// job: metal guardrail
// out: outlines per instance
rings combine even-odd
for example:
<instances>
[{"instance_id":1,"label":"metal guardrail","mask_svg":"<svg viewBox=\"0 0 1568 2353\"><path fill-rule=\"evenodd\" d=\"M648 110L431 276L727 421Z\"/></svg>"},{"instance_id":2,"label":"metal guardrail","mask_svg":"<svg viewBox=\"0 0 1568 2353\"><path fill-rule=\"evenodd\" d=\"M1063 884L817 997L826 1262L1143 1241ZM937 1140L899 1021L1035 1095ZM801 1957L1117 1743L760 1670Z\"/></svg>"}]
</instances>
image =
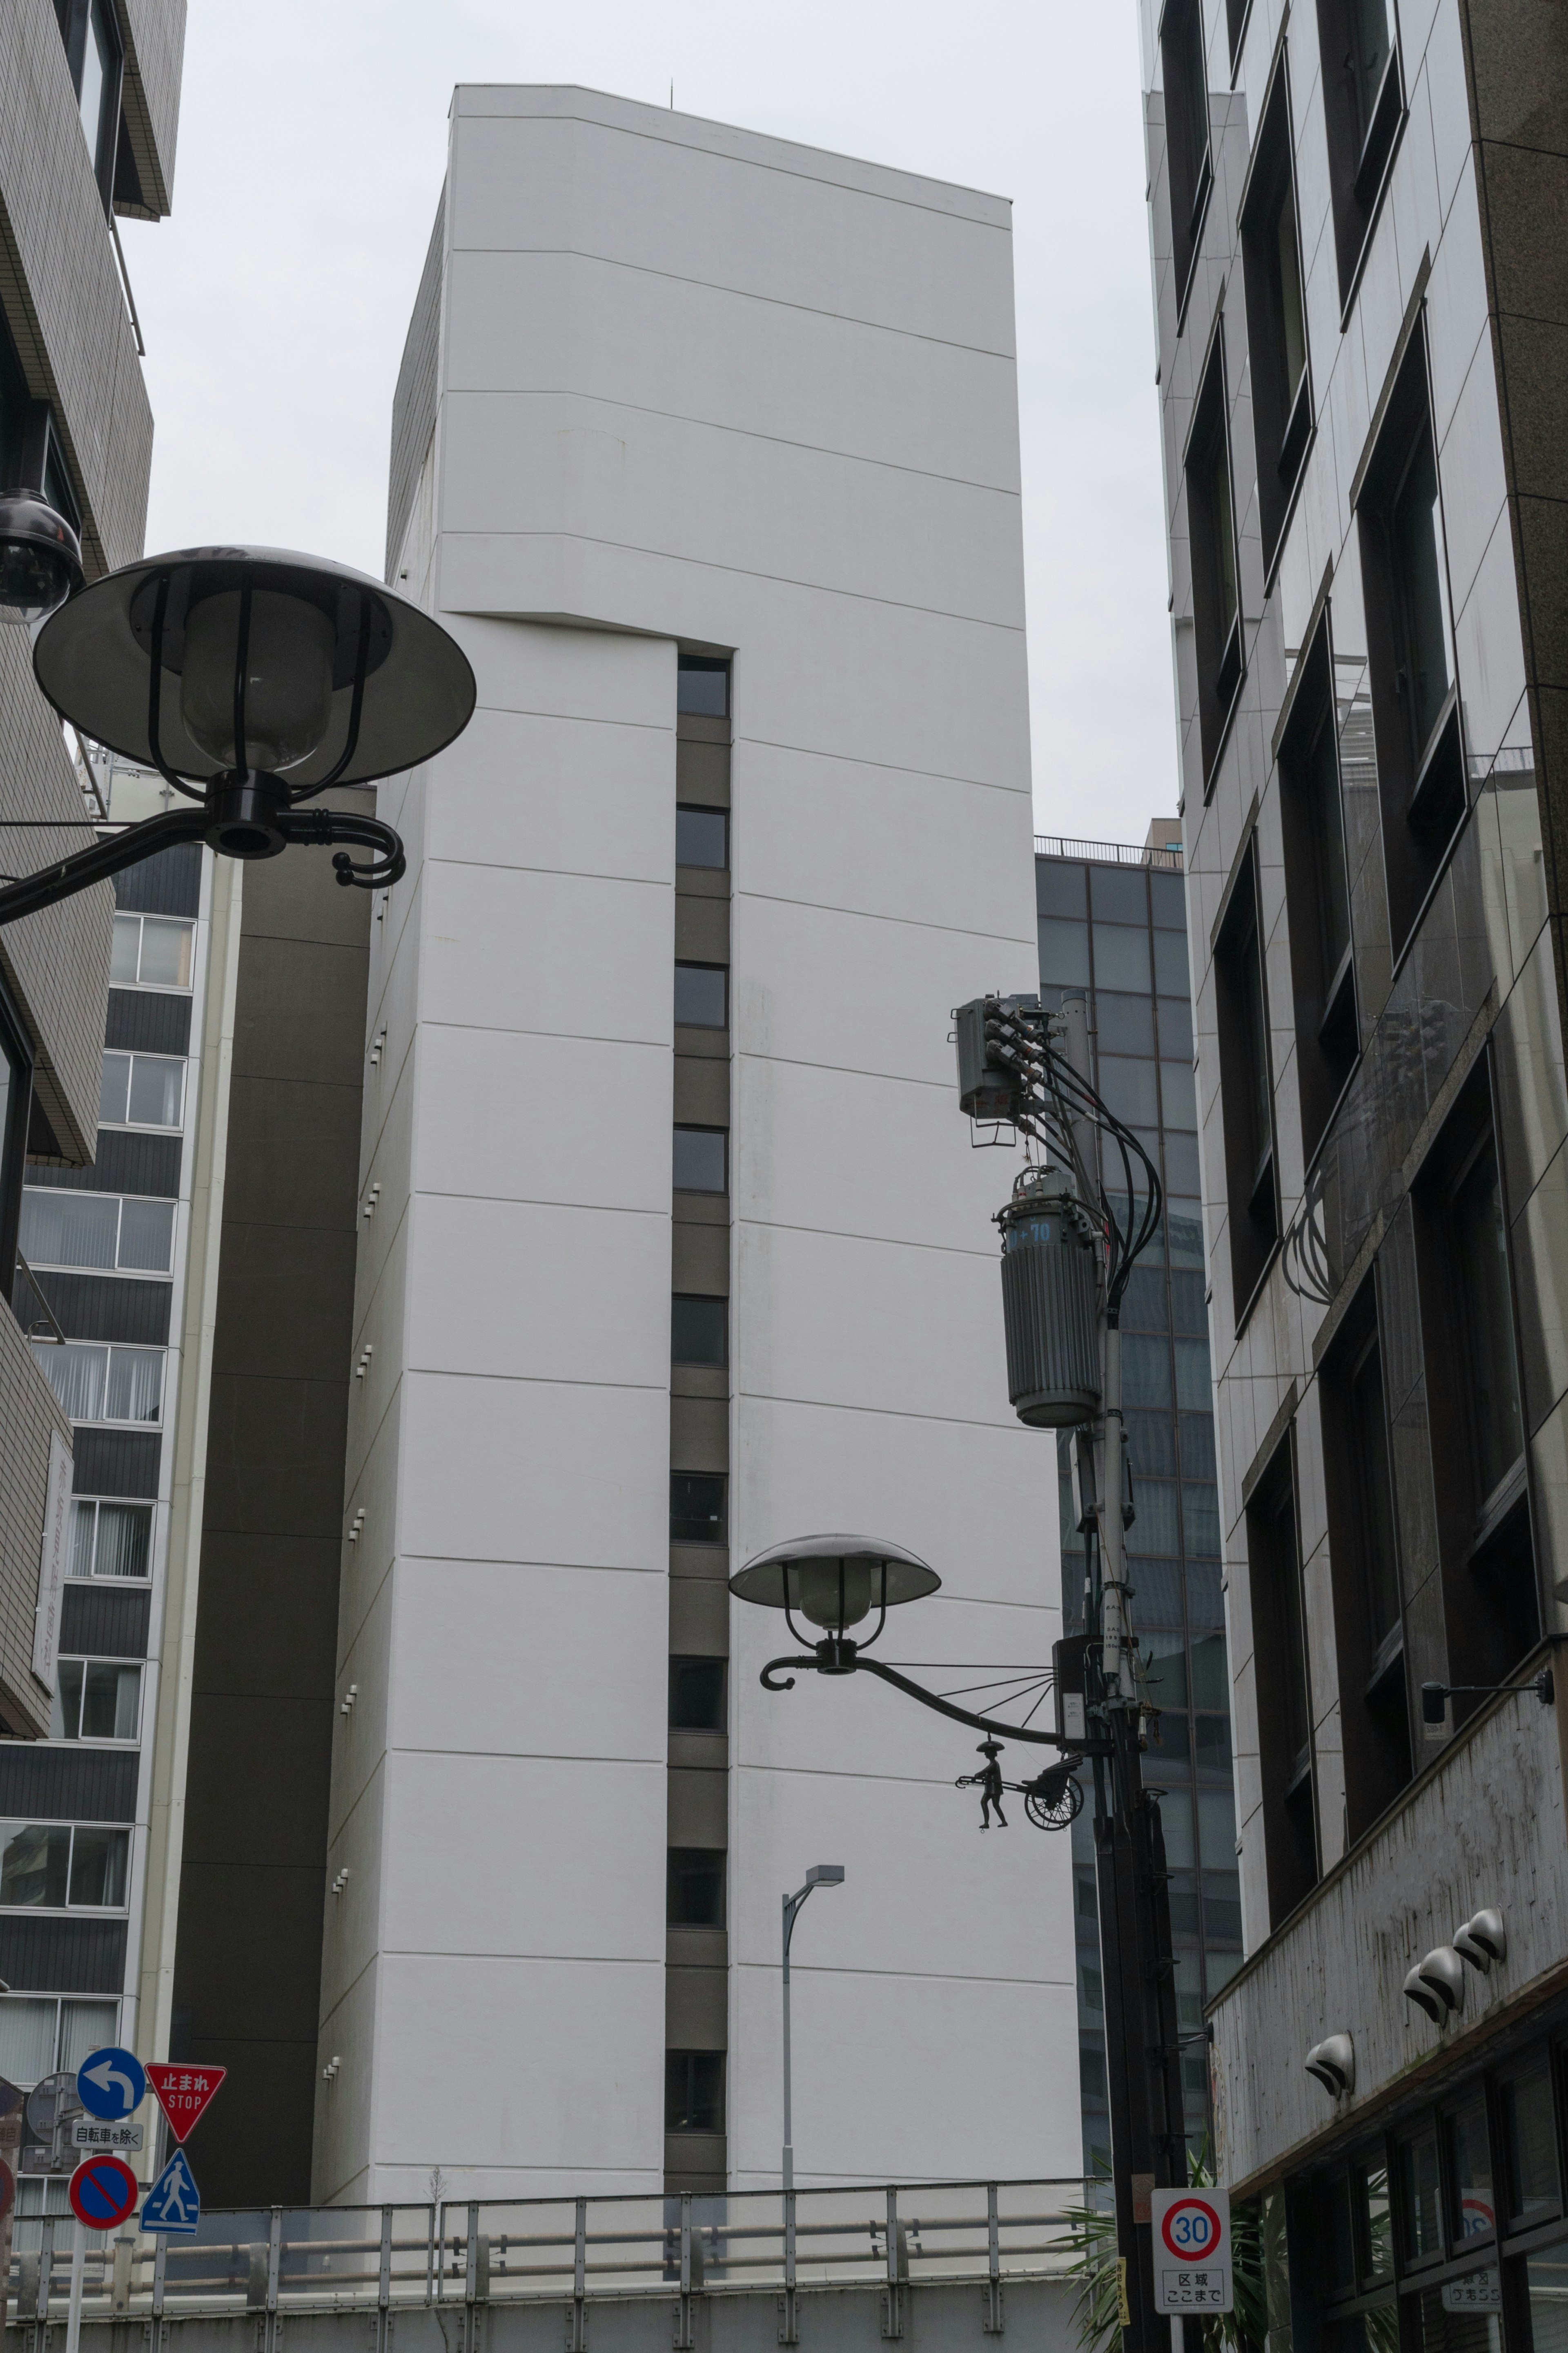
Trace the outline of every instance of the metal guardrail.
<instances>
[{"instance_id":1,"label":"metal guardrail","mask_svg":"<svg viewBox=\"0 0 1568 2353\"><path fill-rule=\"evenodd\" d=\"M1110 843L1037 835L1034 837L1035 855L1182 872L1184 869L1183 846L1158 847Z\"/></svg>"},{"instance_id":2,"label":"metal guardrail","mask_svg":"<svg viewBox=\"0 0 1568 2353\"><path fill-rule=\"evenodd\" d=\"M1086 2202L1081 2179L737 2192L720 2196L657 2195L205 2212L195 2238L88 2234L82 2303L83 2322L426 2306L555 2301L573 2307L567 2347L585 2348L584 2306L603 2298L678 2297L685 2321L691 2295L861 2285L899 2300L911 2284L973 2283L996 2295L1005 2280L1061 2276L1068 2208ZM10 2273L11 2316L22 2325L64 2319L78 2225L68 2217L17 2216ZM676 2345L691 2344L689 2329L677 2325Z\"/></svg>"}]
</instances>

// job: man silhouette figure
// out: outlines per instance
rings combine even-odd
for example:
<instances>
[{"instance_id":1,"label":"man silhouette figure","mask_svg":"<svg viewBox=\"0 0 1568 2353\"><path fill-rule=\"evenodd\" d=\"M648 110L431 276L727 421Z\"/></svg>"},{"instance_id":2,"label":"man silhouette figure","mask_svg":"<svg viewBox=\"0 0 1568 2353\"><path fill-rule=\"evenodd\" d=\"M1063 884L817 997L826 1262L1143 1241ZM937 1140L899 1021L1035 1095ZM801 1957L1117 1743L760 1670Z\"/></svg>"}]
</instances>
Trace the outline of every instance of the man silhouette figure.
<instances>
[{"instance_id":1,"label":"man silhouette figure","mask_svg":"<svg viewBox=\"0 0 1568 2353\"><path fill-rule=\"evenodd\" d=\"M1008 1827L1001 1802L1005 1786L1001 1768L997 1759L1001 1752L1001 1744L988 1740L979 1745L977 1752L988 1759L982 1771L975 1778L983 1796L983 1817L981 1826L983 1831L990 1828L993 1807L999 1826Z\"/></svg>"}]
</instances>

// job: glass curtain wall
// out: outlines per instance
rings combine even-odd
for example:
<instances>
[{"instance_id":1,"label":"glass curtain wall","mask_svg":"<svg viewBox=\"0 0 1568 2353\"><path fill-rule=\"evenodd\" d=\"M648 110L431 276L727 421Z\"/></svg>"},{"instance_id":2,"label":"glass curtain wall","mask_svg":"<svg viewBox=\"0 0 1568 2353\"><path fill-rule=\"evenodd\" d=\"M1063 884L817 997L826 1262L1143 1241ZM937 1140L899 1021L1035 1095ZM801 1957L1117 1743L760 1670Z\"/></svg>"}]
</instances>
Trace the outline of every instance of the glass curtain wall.
<instances>
[{"instance_id":1,"label":"glass curtain wall","mask_svg":"<svg viewBox=\"0 0 1568 2353\"><path fill-rule=\"evenodd\" d=\"M1203 2010L1241 1961L1241 1939L1210 1365L1206 1317L1184 898L1178 853L1106 848L1099 858L1036 857L1041 996L1052 1007L1073 989L1088 992L1097 1088L1112 1110L1137 1132L1163 1175L1167 1208L1161 1232L1134 1270L1122 1315L1124 1398L1136 1516L1128 1536L1133 1618L1160 1716L1158 1742L1144 1756L1145 1783L1161 1790L1175 1954L1183 2065L1190 2146L1200 2148L1210 2128ZM1087 1810L1072 1827L1084 2169L1110 2168L1103 2011L1091 1823ZM1064 1630L1083 1630L1084 1541L1074 1526L1065 1442L1059 1451Z\"/></svg>"}]
</instances>

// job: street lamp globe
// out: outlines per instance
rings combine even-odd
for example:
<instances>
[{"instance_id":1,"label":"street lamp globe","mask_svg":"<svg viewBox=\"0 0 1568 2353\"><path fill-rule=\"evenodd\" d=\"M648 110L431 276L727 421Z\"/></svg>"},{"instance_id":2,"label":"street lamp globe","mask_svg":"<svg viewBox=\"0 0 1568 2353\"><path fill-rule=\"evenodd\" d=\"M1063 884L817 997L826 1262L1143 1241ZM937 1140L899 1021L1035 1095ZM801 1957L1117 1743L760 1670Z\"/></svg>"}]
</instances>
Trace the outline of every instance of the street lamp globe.
<instances>
[{"instance_id":1,"label":"street lamp globe","mask_svg":"<svg viewBox=\"0 0 1568 2353\"><path fill-rule=\"evenodd\" d=\"M477 701L473 673L462 650L437 622L370 576L307 554L268 548L214 546L176 551L124 567L82 590L44 624L34 649L35 675L47 698L86 734L140 765L154 767L182 794L207 807L211 846L239 857L272 856L290 838L278 815L334 784L357 785L415 766L447 746L466 725Z\"/></svg>"},{"instance_id":2,"label":"street lamp globe","mask_svg":"<svg viewBox=\"0 0 1568 2353\"><path fill-rule=\"evenodd\" d=\"M68 522L34 491L20 488L0 491L0 622L32 627L58 609L81 586L83 577L79 536Z\"/></svg>"},{"instance_id":3,"label":"street lamp globe","mask_svg":"<svg viewBox=\"0 0 1568 2353\"><path fill-rule=\"evenodd\" d=\"M859 1535L826 1534L790 1540L754 1557L730 1579L730 1589L739 1598L757 1605L798 1613L835 1641L869 1616L938 1590L942 1582L936 1572L916 1556L897 1545Z\"/></svg>"}]
</instances>

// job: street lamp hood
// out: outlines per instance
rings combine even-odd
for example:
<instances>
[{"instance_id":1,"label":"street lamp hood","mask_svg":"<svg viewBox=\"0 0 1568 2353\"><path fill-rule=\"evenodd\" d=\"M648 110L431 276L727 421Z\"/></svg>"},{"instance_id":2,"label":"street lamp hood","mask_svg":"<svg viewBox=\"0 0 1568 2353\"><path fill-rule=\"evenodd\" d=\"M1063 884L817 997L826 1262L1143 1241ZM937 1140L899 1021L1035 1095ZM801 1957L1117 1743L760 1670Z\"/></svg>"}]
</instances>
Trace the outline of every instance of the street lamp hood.
<instances>
[{"instance_id":1,"label":"street lamp hood","mask_svg":"<svg viewBox=\"0 0 1568 2353\"><path fill-rule=\"evenodd\" d=\"M59 607L81 586L83 577L79 537L72 526L37 492L24 488L0 491L0 621L31 626Z\"/></svg>"},{"instance_id":2,"label":"street lamp hood","mask_svg":"<svg viewBox=\"0 0 1568 2353\"><path fill-rule=\"evenodd\" d=\"M730 1579L730 1589L739 1598L763 1606L795 1611L826 1630L837 1632L866 1619L873 1609L889 1608L939 1590L942 1580L929 1566L900 1546L858 1535L828 1534L791 1540L754 1557Z\"/></svg>"},{"instance_id":3,"label":"street lamp hood","mask_svg":"<svg viewBox=\"0 0 1568 2353\"><path fill-rule=\"evenodd\" d=\"M313 555L267 548L216 546L177 551L121 568L84 590L45 622L33 650L36 677L51 703L87 735L136 762L173 772L198 790L216 775L260 773L279 778L290 800L300 800L330 783L360 784L412 767L445 747L466 726L477 699L472 669L451 636L426 613L370 577Z\"/></svg>"}]
</instances>

